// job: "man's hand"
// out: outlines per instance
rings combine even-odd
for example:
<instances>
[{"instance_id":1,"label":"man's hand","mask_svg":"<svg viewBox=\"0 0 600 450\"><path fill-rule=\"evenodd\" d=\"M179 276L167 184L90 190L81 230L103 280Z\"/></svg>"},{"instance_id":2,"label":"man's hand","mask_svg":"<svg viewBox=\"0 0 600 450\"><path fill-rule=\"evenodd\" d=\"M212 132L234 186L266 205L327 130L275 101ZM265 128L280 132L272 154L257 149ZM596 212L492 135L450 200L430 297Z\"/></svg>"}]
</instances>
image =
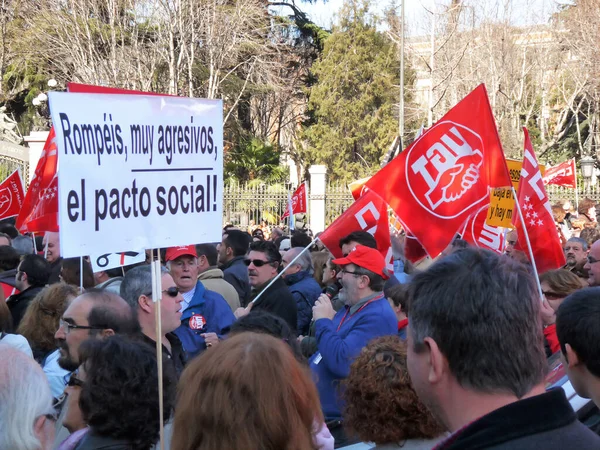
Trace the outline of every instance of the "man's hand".
<instances>
[{"instance_id":1,"label":"man's hand","mask_svg":"<svg viewBox=\"0 0 600 450\"><path fill-rule=\"evenodd\" d=\"M548 303L546 299L544 298L540 308L540 312L544 325L549 325L554 324L556 320L556 316L555 312L552 308Z\"/></svg>"},{"instance_id":2,"label":"man's hand","mask_svg":"<svg viewBox=\"0 0 600 450\"><path fill-rule=\"evenodd\" d=\"M324 294L321 294L313 307L313 318L315 321L324 318L333 319L336 313L328 296Z\"/></svg>"},{"instance_id":3,"label":"man's hand","mask_svg":"<svg viewBox=\"0 0 600 450\"><path fill-rule=\"evenodd\" d=\"M301 335L300 334L297 338L297 342L300 343L301 343L304 338L305 340L305 336Z\"/></svg>"},{"instance_id":4,"label":"man's hand","mask_svg":"<svg viewBox=\"0 0 600 450\"><path fill-rule=\"evenodd\" d=\"M237 308L235 312L234 311L234 316L238 319L245 316L249 314L252 308L253 304L254 303L250 303L246 308L242 308L242 307Z\"/></svg>"},{"instance_id":5,"label":"man's hand","mask_svg":"<svg viewBox=\"0 0 600 450\"><path fill-rule=\"evenodd\" d=\"M219 339L216 333L212 332L208 333L202 333L201 336L205 339L206 345L207 347L211 347L219 343Z\"/></svg>"}]
</instances>

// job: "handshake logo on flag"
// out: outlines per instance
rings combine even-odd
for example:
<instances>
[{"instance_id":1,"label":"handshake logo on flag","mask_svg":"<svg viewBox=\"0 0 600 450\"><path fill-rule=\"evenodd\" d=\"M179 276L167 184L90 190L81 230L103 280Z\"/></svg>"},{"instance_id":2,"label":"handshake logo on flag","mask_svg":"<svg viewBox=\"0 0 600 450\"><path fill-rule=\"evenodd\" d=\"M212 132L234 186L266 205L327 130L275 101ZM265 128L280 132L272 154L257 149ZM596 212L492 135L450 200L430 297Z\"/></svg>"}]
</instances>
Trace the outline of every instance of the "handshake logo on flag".
<instances>
[{"instance_id":1,"label":"handshake logo on flag","mask_svg":"<svg viewBox=\"0 0 600 450\"><path fill-rule=\"evenodd\" d=\"M481 196L476 194L476 199L471 195L464 196L478 183L480 176L480 169L483 163L483 155L481 150L483 143L479 135L467 128L454 122L446 121L434 126L427 134L427 138L434 141L427 151L414 160L409 153L406 165L410 167L406 177L408 185L413 194L422 206L433 213L440 207L439 215L445 216L442 206L448 203L461 202L465 205L451 207L453 211L463 211L481 200ZM411 174L420 175L420 177L410 177ZM428 207L424 205L422 200L426 201Z\"/></svg>"}]
</instances>

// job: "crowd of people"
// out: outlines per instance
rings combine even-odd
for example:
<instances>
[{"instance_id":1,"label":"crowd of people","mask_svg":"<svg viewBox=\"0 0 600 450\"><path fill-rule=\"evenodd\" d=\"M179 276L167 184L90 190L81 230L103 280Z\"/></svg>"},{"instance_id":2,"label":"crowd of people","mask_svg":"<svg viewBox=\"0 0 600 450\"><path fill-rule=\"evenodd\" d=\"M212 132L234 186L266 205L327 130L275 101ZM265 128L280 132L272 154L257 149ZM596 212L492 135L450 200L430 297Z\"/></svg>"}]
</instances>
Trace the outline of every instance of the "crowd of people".
<instances>
[{"instance_id":1,"label":"crowd of people","mask_svg":"<svg viewBox=\"0 0 600 450\"><path fill-rule=\"evenodd\" d=\"M394 271L390 271L373 235L360 230L340 237L338 259L304 230L288 233L280 227L242 229L227 225L219 242L169 248L161 250L161 292L153 291L152 254L143 263L94 273L88 260L61 258L58 233L46 233L42 241L20 235L9 220L0 225L0 450L47 450L146 449L161 448L177 450L322 450L346 447L350 449L600 449L599 431L581 423L561 388L547 389L548 358L560 357L576 393L600 406L600 238L592 208L583 200L579 215L563 213L568 205L553 208L564 247L567 266L536 276L517 244L516 233L507 232L505 255L471 247L458 237L438 259L415 266L405 259L402 234L392 233ZM538 280L544 297L539 298Z\"/></svg>"}]
</instances>

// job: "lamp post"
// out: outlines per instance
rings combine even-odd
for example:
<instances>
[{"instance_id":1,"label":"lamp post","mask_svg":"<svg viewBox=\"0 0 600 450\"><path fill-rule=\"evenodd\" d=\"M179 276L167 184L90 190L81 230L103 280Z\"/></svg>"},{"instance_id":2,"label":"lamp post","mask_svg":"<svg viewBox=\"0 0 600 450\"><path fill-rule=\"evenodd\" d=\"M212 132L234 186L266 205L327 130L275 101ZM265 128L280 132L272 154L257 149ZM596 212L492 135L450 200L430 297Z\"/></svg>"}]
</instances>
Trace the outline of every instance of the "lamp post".
<instances>
[{"instance_id":1,"label":"lamp post","mask_svg":"<svg viewBox=\"0 0 600 450\"><path fill-rule=\"evenodd\" d=\"M589 193L590 183L592 178L595 165L595 159L589 156L584 156L580 161L582 173L584 180L584 188L586 193Z\"/></svg>"}]
</instances>

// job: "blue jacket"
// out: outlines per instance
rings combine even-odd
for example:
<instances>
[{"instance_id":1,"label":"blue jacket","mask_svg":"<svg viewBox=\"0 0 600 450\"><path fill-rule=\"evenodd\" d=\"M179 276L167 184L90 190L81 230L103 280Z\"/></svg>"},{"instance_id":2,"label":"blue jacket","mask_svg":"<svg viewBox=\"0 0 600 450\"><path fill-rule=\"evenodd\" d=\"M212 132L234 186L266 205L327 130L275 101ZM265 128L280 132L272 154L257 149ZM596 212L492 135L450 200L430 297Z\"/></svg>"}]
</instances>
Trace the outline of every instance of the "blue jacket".
<instances>
[{"instance_id":1,"label":"blue jacket","mask_svg":"<svg viewBox=\"0 0 600 450\"><path fill-rule=\"evenodd\" d=\"M213 332L217 334L220 338L229 331L230 326L236 320L228 304L220 294L206 289L201 282L197 282L194 295L189 305L182 315L181 320L181 325L173 332L178 336L182 343L183 347L188 354L189 360L206 349L205 339L200 334Z\"/></svg>"},{"instance_id":2,"label":"blue jacket","mask_svg":"<svg viewBox=\"0 0 600 450\"><path fill-rule=\"evenodd\" d=\"M388 335L397 335L397 319L387 300L380 292L363 300L376 299L364 305L352 314L348 305L338 311L333 319L318 319L315 324L318 351L310 359L310 367L317 386L321 402L321 406L326 420L341 420L341 412L343 405L341 394L338 390L341 381L348 376L353 360L372 338Z\"/></svg>"},{"instance_id":3,"label":"blue jacket","mask_svg":"<svg viewBox=\"0 0 600 450\"><path fill-rule=\"evenodd\" d=\"M220 266L220 267L223 272L223 278L233 286L237 292L239 296L241 306L246 307L250 301L251 287L249 282L248 271L247 267L244 263L245 256L240 256L232 258L232 260Z\"/></svg>"},{"instance_id":4,"label":"blue jacket","mask_svg":"<svg viewBox=\"0 0 600 450\"><path fill-rule=\"evenodd\" d=\"M286 276L284 280L293 296L297 306L297 333L303 335L308 335L310 323L312 319L312 308L321 293L321 287L314 278L308 271L301 271L294 274Z\"/></svg>"}]
</instances>

